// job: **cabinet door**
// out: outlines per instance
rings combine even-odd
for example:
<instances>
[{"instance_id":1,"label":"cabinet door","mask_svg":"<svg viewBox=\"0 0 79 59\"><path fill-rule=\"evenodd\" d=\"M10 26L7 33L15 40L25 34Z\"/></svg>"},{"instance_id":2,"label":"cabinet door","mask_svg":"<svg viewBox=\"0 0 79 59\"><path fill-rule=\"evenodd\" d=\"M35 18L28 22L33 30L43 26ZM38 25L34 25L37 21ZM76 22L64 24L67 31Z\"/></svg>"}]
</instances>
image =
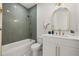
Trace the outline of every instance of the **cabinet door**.
<instances>
[{"instance_id":1,"label":"cabinet door","mask_svg":"<svg viewBox=\"0 0 79 59\"><path fill-rule=\"evenodd\" d=\"M63 56L79 56L79 48L77 48L70 46L60 46L60 55Z\"/></svg>"},{"instance_id":2,"label":"cabinet door","mask_svg":"<svg viewBox=\"0 0 79 59\"><path fill-rule=\"evenodd\" d=\"M60 42L61 40L60 45L60 55L63 56L79 56L79 40L71 39L61 39Z\"/></svg>"},{"instance_id":3,"label":"cabinet door","mask_svg":"<svg viewBox=\"0 0 79 59\"><path fill-rule=\"evenodd\" d=\"M43 56L56 56L57 54L57 52L56 49L57 51L56 42L54 39L50 38L44 38L43 41Z\"/></svg>"}]
</instances>

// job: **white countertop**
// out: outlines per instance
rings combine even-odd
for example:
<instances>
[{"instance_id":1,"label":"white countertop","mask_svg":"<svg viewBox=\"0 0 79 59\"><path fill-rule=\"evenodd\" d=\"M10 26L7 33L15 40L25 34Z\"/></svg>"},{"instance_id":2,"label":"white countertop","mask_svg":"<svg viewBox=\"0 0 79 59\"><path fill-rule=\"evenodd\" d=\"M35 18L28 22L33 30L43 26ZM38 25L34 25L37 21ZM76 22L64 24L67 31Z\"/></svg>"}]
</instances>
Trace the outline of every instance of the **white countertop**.
<instances>
[{"instance_id":1,"label":"white countertop","mask_svg":"<svg viewBox=\"0 0 79 59\"><path fill-rule=\"evenodd\" d=\"M49 34L44 34L41 36L45 37L49 36L48 37L60 38L67 39L79 40L79 36L75 36L69 35L63 35L61 36Z\"/></svg>"}]
</instances>

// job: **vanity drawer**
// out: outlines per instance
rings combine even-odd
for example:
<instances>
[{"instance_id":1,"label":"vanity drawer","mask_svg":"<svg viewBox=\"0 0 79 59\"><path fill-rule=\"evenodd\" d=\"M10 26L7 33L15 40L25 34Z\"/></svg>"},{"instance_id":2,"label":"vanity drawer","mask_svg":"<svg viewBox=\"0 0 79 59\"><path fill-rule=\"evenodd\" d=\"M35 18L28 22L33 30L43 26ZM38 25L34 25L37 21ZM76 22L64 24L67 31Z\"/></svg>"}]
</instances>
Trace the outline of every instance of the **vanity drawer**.
<instances>
[{"instance_id":1,"label":"vanity drawer","mask_svg":"<svg viewBox=\"0 0 79 59\"><path fill-rule=\"evenodd\" d=\"M78 48L79 48L79 40L71 39L60 39L60 45L64 45L73 47Z\"/></svg>"}]
</instances>

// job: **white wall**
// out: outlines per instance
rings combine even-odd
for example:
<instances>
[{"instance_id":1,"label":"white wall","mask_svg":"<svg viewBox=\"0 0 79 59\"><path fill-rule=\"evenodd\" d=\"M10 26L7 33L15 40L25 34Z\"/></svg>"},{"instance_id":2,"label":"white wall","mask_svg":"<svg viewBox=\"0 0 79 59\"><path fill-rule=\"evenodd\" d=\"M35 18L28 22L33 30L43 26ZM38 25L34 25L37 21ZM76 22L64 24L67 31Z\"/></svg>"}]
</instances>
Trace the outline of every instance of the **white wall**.
<instances>
[{"instance_id":1,"label":"white wall","mask_svg":"<svg viewBox=\"0 0 79 59\"><path fill-rule=\"evenodd\" d=\"M77 32L78 30L77 34L79 35L79 5L78 3L77 11L78 11L77 15L78 19L76 23L77 23Z\"/></svg>"},{"instance_id":2,"label":"white wall","mask_svg":"<svg viewBox=\"0 0 79 59\"><path fill-rule=\"evenodd\" d=\"M38 4L37 6L37 41L42 41L39 39L38 38L40 35L44 34L44 27L43 26L45 21L51 20L50 19L50 18L52 14L54 5L52 4Z\"/></svg>"},{"instance_id":3,"label":"white wall","mask_svg":"<svg viewBox=\"0 0 79 59\"><path fill-rule=\"evenodd\" d=\"M49 22L51 18L53 12L55 8L55 4L47 3L43 4L38 4L37 7L37 38L41 35L45 33L44 30L44 29L43 25L45 21ZM71 27L73 30L78 31L78 26L77 28L78 24L77 26L78 19L78 15L76 14L78 14L77 10L78 4L74 3L67 3L63 5L68 8L70 10L71 14L71 25L72 23ZM39 38L38 41L41 41Z\"/></svg>"}]
</instances>

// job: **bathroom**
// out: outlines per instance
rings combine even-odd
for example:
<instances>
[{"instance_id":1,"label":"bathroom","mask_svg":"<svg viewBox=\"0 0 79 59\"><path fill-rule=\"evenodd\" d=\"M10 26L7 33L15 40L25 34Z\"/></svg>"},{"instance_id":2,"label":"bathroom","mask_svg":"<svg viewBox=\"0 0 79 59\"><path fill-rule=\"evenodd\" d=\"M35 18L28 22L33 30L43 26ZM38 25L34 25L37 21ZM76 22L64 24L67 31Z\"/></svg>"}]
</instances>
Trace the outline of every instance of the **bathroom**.
<instances>
[{"instance_id":1,"label":"bathroom","mask_svg":"<svg viewBox=\"0 0 79 59\"><path fill-rule=\"evenodd\" d=\"M2 44L1 55L4 56L79 56L79 46L78 48L79 44L79 16L78 18L79 14L79 4L77 3L3 3L2 6L2 22L1 20L2 24L1 23L2 27L2 40L0 40ZM71 52L73 53L70 53Z\"/></svg>"}]
</instances>

